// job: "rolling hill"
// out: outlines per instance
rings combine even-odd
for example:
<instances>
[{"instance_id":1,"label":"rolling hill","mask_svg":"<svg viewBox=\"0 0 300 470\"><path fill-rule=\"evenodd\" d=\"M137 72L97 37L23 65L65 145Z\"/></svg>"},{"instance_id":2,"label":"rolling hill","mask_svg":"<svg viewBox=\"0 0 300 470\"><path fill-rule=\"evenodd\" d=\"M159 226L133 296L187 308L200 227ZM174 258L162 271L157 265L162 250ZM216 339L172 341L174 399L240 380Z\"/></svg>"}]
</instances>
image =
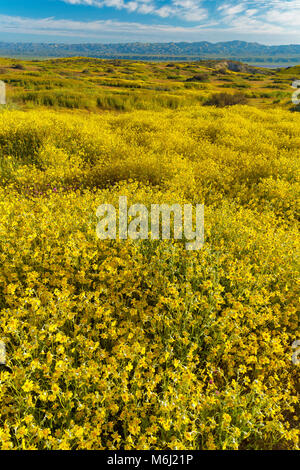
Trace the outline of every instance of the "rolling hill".
<instances>
[{"instance_id":1,"label":"rolling hill","mask_svg":"<svg viewBox=\"0 0 300 470\"><path fill-rule=\"evenodd\" d=\"M238 59L244 61L255 63L300 63L300 45L295 44L289 45L283 45L269 46L256 43L251 43L239 41L213 43L207 42L197 42L191 43L187 42L151 43L133 43L111 44L89 43L75 44L51 43L16 43L0 42L0 56L19 57L71 57L78 56L110 58L117 58L141 60L182 60L216 58Z\"/></svg>"}]
</instances>

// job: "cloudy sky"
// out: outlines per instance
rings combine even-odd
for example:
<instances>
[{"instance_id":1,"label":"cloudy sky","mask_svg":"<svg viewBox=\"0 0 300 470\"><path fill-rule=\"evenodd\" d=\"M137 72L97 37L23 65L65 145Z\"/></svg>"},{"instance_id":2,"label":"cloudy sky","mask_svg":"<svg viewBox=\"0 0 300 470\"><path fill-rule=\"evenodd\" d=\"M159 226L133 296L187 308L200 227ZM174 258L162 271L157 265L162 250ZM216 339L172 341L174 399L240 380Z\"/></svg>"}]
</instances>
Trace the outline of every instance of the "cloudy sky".
<instances>
[{"instance_id":1,"label":"cloudy sky","mask_svg":"<svg viewBox=\"0 0 300 470\"><path fill-rule=\"evenodd\" d=\"M166 1L154 0L0 0L0 41L61 42L135 42L201 41L205 40L213 42L235 40L255 41L266 44L300 44L300 0L241 0L170 0Z\"/></svg>"}]
</instances>

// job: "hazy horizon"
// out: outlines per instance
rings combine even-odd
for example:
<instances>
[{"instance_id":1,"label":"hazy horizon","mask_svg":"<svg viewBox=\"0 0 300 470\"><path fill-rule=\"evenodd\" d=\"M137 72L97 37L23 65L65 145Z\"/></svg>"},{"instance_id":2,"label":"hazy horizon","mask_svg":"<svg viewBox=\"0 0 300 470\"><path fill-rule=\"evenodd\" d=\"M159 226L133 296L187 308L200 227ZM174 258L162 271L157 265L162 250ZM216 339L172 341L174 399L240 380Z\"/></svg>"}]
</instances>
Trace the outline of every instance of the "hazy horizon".
<instances>
[{"instance_id":1,"label":"hazy horizon","mask_svg":"<svg viewBox=\"0 0 300 470\"><path fill-rule=\"evenodd\" d=\"M100 44L102 45L119 44L172 44L170 43L177 44L183 43L190 44L206 42L215 45L223 43L243 42L251 44L258 44L261 46L273 47L286 46L300 46L300 39L298 43L291 43L269 44L256 41L233 40L219 41L206 41L205 39L197 41L188 41L190 40L182 41L169 41L165 40L159 41L152 40L154 41L111 41L107 42L103 41L78 41L74 42L66 41L49 41L27 40L20 40L12 41L4 40L0 39L0 43L10 43L31 44L29 43L38 44L48 44L46 45L57 44L75 45L84 44Z\"/></svg>"}]
</instances>

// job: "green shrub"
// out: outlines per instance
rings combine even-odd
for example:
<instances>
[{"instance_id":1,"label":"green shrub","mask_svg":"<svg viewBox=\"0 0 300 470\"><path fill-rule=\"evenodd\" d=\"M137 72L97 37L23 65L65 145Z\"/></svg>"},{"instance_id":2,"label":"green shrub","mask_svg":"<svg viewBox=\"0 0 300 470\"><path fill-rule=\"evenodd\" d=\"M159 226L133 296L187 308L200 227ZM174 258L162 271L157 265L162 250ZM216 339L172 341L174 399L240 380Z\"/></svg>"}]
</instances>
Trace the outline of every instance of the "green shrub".
<instances>
[{"instance_id":1,"label":"green shrub","mask_svg":"<svg viewBox=\"0 0 300 470\"><path fill-rule=\"evenodd\" d=\"M195 75L194 76L187 79L186 82L208 82L209 80L209 74L207 73L204 73Z\"/></svg>"},{"instance_id":2,"label":"green shrub","mask_svg":"<svg viewBox=\"0 0 300 470\"><path fill-rule=\"evenodd\" d=\"M214 94L207 100L205 104L210 106L223 107L235 105L240 104L246 104L247 102L247 98L244 94L239 92L239 93L232 94L228 93L220 93Z\"/></svg>"}]
</instances>

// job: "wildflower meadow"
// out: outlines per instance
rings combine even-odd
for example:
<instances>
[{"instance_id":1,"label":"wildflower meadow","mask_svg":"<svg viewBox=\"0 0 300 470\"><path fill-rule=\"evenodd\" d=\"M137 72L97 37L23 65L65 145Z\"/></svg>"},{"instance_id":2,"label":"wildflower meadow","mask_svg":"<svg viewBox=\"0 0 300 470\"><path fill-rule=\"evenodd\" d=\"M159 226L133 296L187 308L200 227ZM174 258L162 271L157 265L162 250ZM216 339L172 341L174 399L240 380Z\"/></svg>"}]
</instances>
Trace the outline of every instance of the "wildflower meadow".
<instances>
[{"instance_id":1,"label":"wildflower meadow","mask_svg":"<svg viewBox=\"0 0 300 470\"><path fill-rule=\"evenodd\" d=\"M230 106L205 105L208 96L219 91L221 77L213 75L207 86L183 89L180 69L172 83L173 95L160 103L148 83L165 79L167 68L142 73L136 63L138 85L150 88L142 99L138 92L125 99L125 80L121 85L120 110L115 97L99 96L94 109L79 105L76 109L54 103L58 95L53 92L53 103L48 104L43 91L33 91L28 84L32 78L42 87L42 72L25 64L22 92L14 88L13 69L4 61L8 101L0 110L0 339L5 346L0 371L0 448L34 450L129 449L243 450L299 449L299 363L294 345L299 338L299 183L300 113L287 108L286 102L275 104L261 97L247 103ZM187 250L183 239L98 239L96 209L102 204L118 205L120 196L126 196L129 204L141 204L150 209L152 204L204 204L205 240L200 250ZM251 75L229 73L229 78L251 82ZM41 61L39 67L54 67L50 61ZM87 87L93 87L86 73L83 79ZM91 89L86 98L92 100L95 91ZM96 60L91 62L91 74L97 66ZM100 61L98 67L107 67L106 61ZM273 79L286 80L283 73Z\"/></svg>"}]
</instances>

